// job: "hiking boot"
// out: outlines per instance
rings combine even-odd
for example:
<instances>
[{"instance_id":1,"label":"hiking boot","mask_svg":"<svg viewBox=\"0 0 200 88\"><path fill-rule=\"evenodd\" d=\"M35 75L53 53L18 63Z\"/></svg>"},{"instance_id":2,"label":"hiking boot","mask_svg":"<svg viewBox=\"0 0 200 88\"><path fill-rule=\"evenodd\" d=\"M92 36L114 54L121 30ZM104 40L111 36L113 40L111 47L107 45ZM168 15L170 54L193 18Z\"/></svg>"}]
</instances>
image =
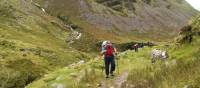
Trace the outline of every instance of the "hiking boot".
<instances>
[{"instance_id":1,"label":"hiking boot","mask_svg":"<svg viewBox=\"0 0 200 88\"><path fill-rule=\"evenodd\" d=\"M108 74L106 77L107 78L109 78Z\"/></svg>"},{"instance_id":2,"label":"hiking boot","mask_svg":"<svg viewBox=\"0 0 200 88\"><path fill-rule=\"evenodd\" d=\"M114 76L113 72L110 72L110 75L113 76Z\"/></svg>"},{"instance_id":3,"label":"hiking boot","mask_svg":"<svg viewBox=\"0 0 200 88\"><path fill-rule=\"evenodd\" d=\"M114 76L113 72L111 75L112 76Z\"/></svg>"}]
</instances>

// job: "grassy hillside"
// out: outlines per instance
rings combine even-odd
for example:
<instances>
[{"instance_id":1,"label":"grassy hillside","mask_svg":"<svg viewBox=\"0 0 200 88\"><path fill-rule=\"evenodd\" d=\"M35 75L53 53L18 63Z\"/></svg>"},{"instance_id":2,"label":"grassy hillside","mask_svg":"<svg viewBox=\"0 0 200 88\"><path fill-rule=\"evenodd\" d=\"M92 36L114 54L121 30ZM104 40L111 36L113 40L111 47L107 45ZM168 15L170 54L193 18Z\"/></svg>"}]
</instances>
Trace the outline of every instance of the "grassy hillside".
<instances>
[{"instance_id":1,"label":"grassy hillside","mask_svg":"<svg viewBox=\"0 0 200 88\"><path fill-rule=\"evenodd\" d=\"M1 0L0 3L0 61L0 69L1 67L0 76L0 87L5 88L21 88L36 79L41 77L44 74L57 68L66 66L75 61L82 60L88 60L90 57L85 54L70 47L65 41L70 33L68 29L64 27L62 21L54 17L50 16L44 12L37 6L29 1L21 0Z\"/></svg>"},{"instance_id":2,"label":"grassy hillside","mask_svg":"<svg viewBox=\"0 0 200 88\"><path fill-rule=\"evenodd\" d=\"M149 41L162 41L167 40L176 34L176 32L168 34L165 34L174 29L167 26L168 23L176 23L181 25L197 12L187 5L187 3L174 1L158 1L151 0L150 1L131 2L133 5L137 7L131 14L127 13L128 10L134 10L122 5L123 3L127 4L126 0L122 2L118 2L118 0L111 2L107 2L96 0L37 0L12 0L0 0L0 78L0 88L22 88L26 86L29 88L62 88L66 87L73 88L84 88L89 87L93 88L100 86L100 82L105 80L102 73L102 61L92 59L96 54L96 44L103 40L111 40L112 42L119 43L136 40ZM198 80L196 80L199 68L189 69L192 66L198 66L198 62L199 42L199 18L194 21L180 33L181 35L177 39L179 46L172 46L169 50L171 55L169 63L173 59L177 59L177 65L171 68L167 68L163 70L162 63L155 64L155 70L148 59L151 48L146 47L139 52L141 53L135 53L132 51L127 51L119 55L119 64L128 64L126 65L119 65L119 75L126 70L130 71L129 78L126 84L139 84L134 82L132 78L140 80L140 78L147 79L146 83L153 80L162 82L169 86L171 80L169 76L174 77L175 73L170 73L170 72L179 67L179 59L182 67L180 71L181 72L183 68L186 74L192 77L190 82L197 86ZM68 40L75 36L73 36L73 32L83 33L80 39L73 40L75 43L69 44ZM186 76L185 78L181 76L177 77L177 81L184 81L183 84L178 85L178 87L188 82ZM168 81L163 80L160 76L165 75L162 71L168 71L170 75L166 75ZM153 23L159 26L158 28L150 27L153 18L158 20ZM169 12L169 18L163 19L161 15ZM151 87L165 86L164 84L156 85L158 84L151 83ZM111 78L106 86L113 86L113 81ZM135 75L143 71L147 73L135 77ZM192 75L188 71L193 72L197 70L196 74ZM194 58L194 62L193 62L185 58ZM82 64L77 62L82 60L86 62ZM153 29L148 29L143 25L148 25L148 27ZM130 70L137 70L138 73L135 73ZM172 21L166 20L175 18L178 17ZM152 19L146 19L149 15ZM138 18L137 22L132 21ZM168 4L172 6L164 7ZM150 70L145 70L145 68L150 68ZM63 20L62 16L67 17ZM147 11L153 11L152 14ZM162 14L158 11L164 11ZM145 6L145 8L141 8L141 6ZM139 19L141 23L137 23ZM132 26L132 22L134 23L134 27ZM162 74L157 76L157 73ZM157 24L161 22L163 24ZM167 30L164 29L166 26ZM152 69L154 70L151 74Z\"/></svg>"},{"instance_id":3,"label":"grassy hillside","mask_svg":"<svg viewBox=\"0 0 200 88\"><path fill-rule=\"evenodd\" d=\"M98 58L94 58L94 59L84 64L75 64L74 66L70 66L62 69L60 69L52 73L48 74L41 79L34 82L28 85L27 88L54 88L59 87L66 88L70 87L71 88L97 88L102 86L103 85L102 82L107 82L106 87L104 88L109 88L117 85L114 85L113 81L115 78L115 77L113 77L109 79L105 79L104 76L104 71L102 71L103 65L103 60L98 60ZM126 70L130 71L132 67L136 68L141 69L147 65L148 64L150 64L150 60L147 59L142 56L148 56L148 54L151 49L146 47L146 48L139 53L135 53L134 51L127 51L123 53L120 54L118 58L119 65L119 69L116 68L116 77L123 73ZM143 63L147 63L146 65L142 66Z\"/></svg>"},{"instance_id":4,"label":"grassy hillside","mask_svg":"<svg viewBox=\"0 0 200 88\"><path fill-rule=\"evenodd\" d=\"M188 28L189 32L184 28L183 28L181 33L180 34L181 38L181 42L177 41L179 43L168 48L170 57L168 61L163 63L163 62L147 66L143 69L133 69L128 78L127 85L124 86L127 88L131 87L136 88L144 88L148 87L153 88L181 88L185 87L190 88L198 88L200 87L199 82L199 75L200 71L199 66L200 62L200 46L199 48L200 40L199 32L200 27L198 26L200 21L198 16L190 24ZM192 41L188 41L191 39L187 37L192 37Z\"/></svg>"},{"instance_id":5,"label":"grassy hillside","mask_svg":"<svg viewBox=\"0 0 200 88\"><path fill-rule=\"evenodd\" d=\"M183 87L192 88L196 88L200 87L199 82L199 75L200 71L199 67L200 63L200 50L199 43L200 45L199 26L200 21L198 17L190 24L192 33L180 34L180 36L186 36L192 34L192 42L188 42L180 43L177 41L170 44L162 44L158 46L152 47L154 48L144 47L143 49L139 49L139 52L130 51L126 51L119 54L117 58L119 59L117 63L119 67L116 70L116 77L105 79L102 70L103 65L102 64L102 60L99 60L96 58L84 64L76 64L56 71L47 75L41 79L32 83L26 87L29 88L54 88L58 87L65 88L108 88L112 87L121 88L185 88ZM152 65L150 57L151 50L156 48L168 51L170 57L165 61L158 61ZM123 76L123 72L128 73L128 77L123 80L124 74ZM183 27L182 31L185 29ZM117 85L121 85L120 87ZM185 42L185 38L184 39Z\"/></svg>"}]
</instances>

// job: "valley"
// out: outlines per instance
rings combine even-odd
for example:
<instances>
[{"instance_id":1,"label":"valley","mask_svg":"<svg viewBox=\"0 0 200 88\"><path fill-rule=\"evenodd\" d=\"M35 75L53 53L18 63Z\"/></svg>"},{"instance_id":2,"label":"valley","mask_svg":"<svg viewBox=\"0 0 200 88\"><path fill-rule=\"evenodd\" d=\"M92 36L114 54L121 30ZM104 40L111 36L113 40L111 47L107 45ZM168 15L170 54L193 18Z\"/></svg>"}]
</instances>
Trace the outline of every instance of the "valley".
<instances>
[{"instance_id":1,"label":"valley","mask_svg":"<svg viewBox=\"0 0 200 88\"><path fill-rule=\"evenodd\" d=\"M178 0L94 0L0 0L0 83L0 88L196 88L200 87L199 80L200 46L199 48L200 40L200 21L199 12L191 7L186 1ZM99 57L99 52L101 47L101 43L106 40L110 40L115 45L118 50L118 54L116 57L116 67L115 76L108 79L105 78L104 63L103 59ZM165 61L158 60L155 64L151 62L152 49L158 49L167 51L170 57ZM135 52L132 46L138 43L140 47L137 53Z\"/></svg>"}]
</instances>

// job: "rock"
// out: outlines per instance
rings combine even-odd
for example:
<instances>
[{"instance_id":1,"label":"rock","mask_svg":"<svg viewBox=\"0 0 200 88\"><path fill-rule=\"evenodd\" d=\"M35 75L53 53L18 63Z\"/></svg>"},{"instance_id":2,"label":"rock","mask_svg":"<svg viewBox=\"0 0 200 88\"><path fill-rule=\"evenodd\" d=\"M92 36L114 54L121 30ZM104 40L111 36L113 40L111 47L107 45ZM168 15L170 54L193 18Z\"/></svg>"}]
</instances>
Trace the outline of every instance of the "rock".
<instances>
[{"instance_id":1,"label":"rock","mask_svg":"<svg viewBox=\"0 0 200 88\"><path fill-rule=\"evenodd\" d=\"M5 37L5 35L0 35L0 39L1 38Z\"/></svg>"},{"instance_id":2,"label":"rock","mask_svg":"<svg viewBox=\"0 0 200 88\"><path fill-rule=\"evenodd\" d=\"M98 86L96 87L101 87L103 85L100 83L96 85Z\"/></svg>"},{"instance_id":3,"label":"rock","mask_svg":"<svg viewBox=\"0 0 200 88\"><path fill-rule=\"evenodd\" d=\"M51 86L54 88L65 88L65 86L63 84L59 83L53 83Z\"/></svg>"},{"instance_id":4,"label":"rock","mask_svg":"<svg viewBox=\"0 0 200 88\"><path fill-rule=\"evenodd\" d=\"M24 54L21 56L25 57L28 55Z\"/></svg>"},{"instance_id":5,"label":"rock","mask_svg":"<svg viewBox=\"0 0 200 88\"><path fill-rule=\"evenodd\" d=\"M71 64L68 66L72 68L76 66L76 64L74 63L72 64Z\"/></svg>"},{"instance_id":6,"label":"rock","mask_svg":"<svg viewBox=\"0 0 200 88\"><path fill-rule=\"evenodd\" d=\"M188 88L190 86L186 85L182 88Z\"/></svg>"},{"instance_id":7,"label":"rock","mask_svg":"<svg viewBox=\"0 0 200 88\"><path fill-rule=\"evenodd\" d=\"M114 86L110 86L112 87L108 87L111 88L116 88Z\"/></svg>"},{"instance_id":8,"label":"rock","mask_svg":"<svg viewBox=\"0 0 200 88\"><path fill-rule=\"evenodd\" d=\"M45 74L44 77L47 77L49 75Z\"/></svg>"},{"instance_id":9,"label":"rock","mask_svg":"<svg viewBox=\"0 0 200 88\"><path fill-rule=\"evenodd\" d=\"M91 84L88 83L86 84L87 88L92 86L91 85Z\"/></svg>"},{"instance_id":10,"label":"rock","mask_svg":"<svg viewBox=\"0 0 200 88\"><path fill-rule=\"evenodd\" d=\"M130 88L135 88L135 85L132 85L131 83Z\"/></svg>"},{"instance_id":11,"label":"rock","mask_svg":"<svg viewBox=\"0 0 200 88\"><path fill-rule=\"evenodd\" d=\"M85 62L86 61L82 60L77 63L80 65L81 65L85 63Z\"/></svg>"},{"instance_id":12,"label":"rock","mask_svg":"<svg viewBox=\"0 0 200 88\"><path fill-rule=\"evenodd\" d=\"M78 33L77 38L76 36L76 40L80 39L82 35L82 33Z\"/></svg>"},{"instance_id":13,"label":"rock","mask_svg":"<svg viewBox=\"0 0 200 88\"><path fill-rule=\"evenodd\" d=\"M63 80L65 78L62 76L60 76L55 79L58 81Z\"/></svg>"},{"instance_id":14,"label":"rock","mask_svg":"<svg viewBox=\"0 0 200 88\"><path fill-rule=\"evenodd\" d=\"M45 13L46 13L45 9L43 8L40 9Z\"/></svg>"},{"instance_id":15,"label":"rock","mask_svg":"<svg viewBox=\"0 0 200 88\"><path fill-rule=\"evenodd\" d=\"M0 59L4 59L4 56L0 55Z\"/></svg>"},{"instance_id":16,"label":"rock","mask_svg":"<svg viewBox=\"0 0 200 88\"><path fill-rule=\"evenodd\" d=\"M70 68L67 66L63 68L68 69Z\"/></svg>"},{"instance_id":17,"label":"rock","mask_svg":"<svg viewBox=\"0 0 200 88\"><path fill-rule=\"evenodd\" d=\"M170 64L167 60L165 63L165 67L166 65L168 67Z\"/></svg>"},{"instance_id":18,"label":"rock","mask_svg":"<svg viewBox=\"0 0 200 88\"><path fill-rule=\"evenodd\" d=\"M75 73L70 73L69 75L72 77L77 77L79 76Z\"/></svg>"},{"instance_id":19,"label":"rock","mask_svg":"<svg viewBox=\"0 0 200 88\"><path fill-rule=\"evenodd\" d=\"M176 65L177 63L175 59L173 60L172 61L172 65Z\"/></svg>"},{"instance_id":20,"label":"rock","mask_svg":"<svg viewBox=\"0 0 200 88\"><path fill-rule=\"evenodd\" d=\"M21 48L22 49L18 49L21 51L25 51L25 49Z\"/></svg>"}]
</instances>

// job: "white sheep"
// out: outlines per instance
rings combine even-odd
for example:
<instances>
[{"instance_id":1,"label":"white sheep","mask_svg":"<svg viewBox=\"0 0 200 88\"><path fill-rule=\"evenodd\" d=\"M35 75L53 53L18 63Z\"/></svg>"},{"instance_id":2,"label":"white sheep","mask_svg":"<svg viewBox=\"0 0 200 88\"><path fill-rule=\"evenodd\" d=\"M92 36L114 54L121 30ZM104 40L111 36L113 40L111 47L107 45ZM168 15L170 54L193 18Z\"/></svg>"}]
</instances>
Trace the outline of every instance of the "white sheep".
<instances>
[{"instance_id":1,"label":"white sheep","mask_svg":"<svg viewBox=\"0 0 200 88\"><path fill-rule=\"evenodd\" d=\"M163 51L158 49L153 49L151 55L151 59L153 64L156 60L157 59L166 60L168 58L168 54L167 51Z\"/></svg>"}]
</instances>

